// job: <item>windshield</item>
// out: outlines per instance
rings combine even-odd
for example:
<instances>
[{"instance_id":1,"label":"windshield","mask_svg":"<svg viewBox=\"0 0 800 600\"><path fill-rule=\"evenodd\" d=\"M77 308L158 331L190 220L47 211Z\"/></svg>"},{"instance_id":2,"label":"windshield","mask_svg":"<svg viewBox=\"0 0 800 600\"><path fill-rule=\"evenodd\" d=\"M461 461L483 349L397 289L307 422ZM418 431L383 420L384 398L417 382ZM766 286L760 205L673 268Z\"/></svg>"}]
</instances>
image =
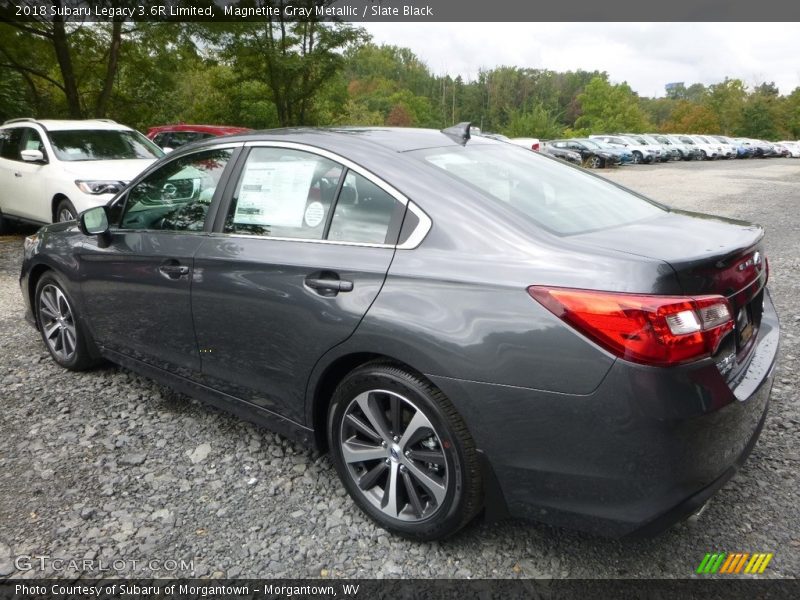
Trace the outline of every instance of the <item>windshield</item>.
<instances>
[{"instance_id":1,"label":"windshield","mask_svg":"<svg viewBox=\"0 0 800 600\"><path fill-rule=\"evenodd\" d=\"M606 149L619 150L621 146L612 144L604 141L598 140L593 140L593 143L600 148Z\"/></svg>"},{"instance_id":2,"label":"windshield","mask_svg":"<svg viewBox=\"0 0 800 600\"><path fill-rule=\"evenodd\" d=\"M575 140L577 141L589 148L600 148L600 143L595 140L588 140L583 139L579 140Z\"/></svg>"},{"instance_id":3,"label":"windshield","mask_svg":"<svg viewBox=\"0 0 800 600\"><path fill-rule=\"evenodd\" d=\"M478 190L490 200L508 205L539 226L558 235L568 235L619 226L660 214L664 209L613 185L602 179L572 167L505 145L473 145L475 146L437 148L412 151L411 155Z\"/></svg>"},{"instance_id":4,"label":"windshield","mask_svg":"<svg viewBox=\"0 0 800 600\"><path fill-rule=\"evenodd\" d=\"M48 132L48 136L59 160L66 161L120 160L127 159L154 159L163 156L163 151L137 131L129 130L64 130Z\"/></svg>"}]
</instances>

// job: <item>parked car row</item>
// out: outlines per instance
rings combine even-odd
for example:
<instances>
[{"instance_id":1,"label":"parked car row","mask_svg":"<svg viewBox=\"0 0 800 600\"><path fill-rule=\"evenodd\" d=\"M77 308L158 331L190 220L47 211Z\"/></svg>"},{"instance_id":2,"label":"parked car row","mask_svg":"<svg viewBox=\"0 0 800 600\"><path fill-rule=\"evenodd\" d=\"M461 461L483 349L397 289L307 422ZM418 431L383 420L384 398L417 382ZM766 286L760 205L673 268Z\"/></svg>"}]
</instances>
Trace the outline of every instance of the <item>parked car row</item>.
<instances>
[{"instance_id":1,"label":"parked car row","mask_svg":"<svg viewBox=\"0 0 800 600\"><path fill-rule=\"evenodd\" d=\"M574 163L579 163L591 168L603 168L625 164L650 164L660 162L678 161L783 157L800 158L800 142L794 141L771 142L746 138L733 138L721 135L677 134L653 133L644 134L617 133L613 134L593 134L585 138L573 138L542 141L536 138L507 138L498 134L481 134L498 140L506 141Z\"/></svg>"}]
</instances>

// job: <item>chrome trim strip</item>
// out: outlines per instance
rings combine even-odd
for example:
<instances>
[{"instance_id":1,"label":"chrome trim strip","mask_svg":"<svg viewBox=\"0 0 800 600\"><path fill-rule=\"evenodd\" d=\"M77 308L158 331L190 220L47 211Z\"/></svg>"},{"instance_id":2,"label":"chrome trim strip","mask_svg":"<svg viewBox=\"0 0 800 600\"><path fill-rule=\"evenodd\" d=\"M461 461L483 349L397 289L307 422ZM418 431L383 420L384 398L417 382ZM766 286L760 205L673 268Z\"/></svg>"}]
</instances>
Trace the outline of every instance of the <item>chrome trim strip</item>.
<instances>
[{"instance_id":1,"label":"chrome trim strip","mask_svg":"<svg viewBox=\"0 0 800 600\"><path fill-rule=\"evenodd\" d=\"M383 244L356 242L350 242L334 240L329 240L302 238L298 238L265 236L252 234L229 233L221 232L208 233L209 237L226 237L277 241L286 242L295 242L350 246L377 248L395 248L395 246L390 244Z\"/></svg>"}]
</instances>

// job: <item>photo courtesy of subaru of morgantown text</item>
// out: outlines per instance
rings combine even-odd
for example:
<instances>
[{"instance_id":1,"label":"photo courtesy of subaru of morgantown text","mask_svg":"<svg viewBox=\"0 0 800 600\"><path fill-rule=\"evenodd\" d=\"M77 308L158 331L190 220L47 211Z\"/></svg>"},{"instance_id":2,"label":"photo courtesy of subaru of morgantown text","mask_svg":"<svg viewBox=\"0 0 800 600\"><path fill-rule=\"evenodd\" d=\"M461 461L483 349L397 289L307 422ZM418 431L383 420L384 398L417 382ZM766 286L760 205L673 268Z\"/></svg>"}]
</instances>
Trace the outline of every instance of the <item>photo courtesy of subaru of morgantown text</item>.
<instances>
[{"instance_id":1,"label":"photo courtesy of subaru of morgantown text","mask_svg":"<svg viewBox=\"0 0 800 600\"><path fill-rule=\"evenodd\" d=\"M3 204L6 215L50 224L26 238L20 283L28 315L55 362L69 370L85 370L107 359L327 453L353 502L382 528L414 540L435 540L451 535L476 518L522 517L610 537L656 533L702 509L752 452L766 418L779 342L779 322L767 286L770 269L761 226L670 208L574 165L586 151L600 163L662 161L652 144L665 144L663 159L684 157L684 144L637 138L620 151L609 146L625 136L604 136L562 148L561 158L479 134L466 122L443 130L387 127L300 128L238 133L186 143L176 135L166 155L142 135L107 122L90 123L91 157L66 122L14 122L0 132L1 168L20 171L13 184L51 186L57 201L23 209ZM106 176L115 159L147 163L136 177L121 168ZM95 169L78 174L78 159L99 161ZM54 174L31 181L28 172L38 167Z\"/></svg>"}]
</instances>

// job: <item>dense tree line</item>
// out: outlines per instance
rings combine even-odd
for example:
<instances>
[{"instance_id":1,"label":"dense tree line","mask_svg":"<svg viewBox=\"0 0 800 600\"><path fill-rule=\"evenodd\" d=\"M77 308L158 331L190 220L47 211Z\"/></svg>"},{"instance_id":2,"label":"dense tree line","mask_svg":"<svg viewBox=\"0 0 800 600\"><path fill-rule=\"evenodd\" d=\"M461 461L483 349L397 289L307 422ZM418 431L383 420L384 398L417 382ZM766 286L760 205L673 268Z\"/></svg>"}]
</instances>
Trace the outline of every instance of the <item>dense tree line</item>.
<instances>
[{"instance_id":1,"label":"dense tree line","mask_svg":"<svg viewBox=\"0 0 800 600\"><path fill-rule=\"evenodd\" d=\"M510 66L480 71L474 80L436 75L407 48L373 44L365 30L349 23L291 22L278 19L261 23L73 23L0 22L0 120L21 116L81 118L107 117L144 130L150 125L178 122L205 122L263 128L302 125L378 125L442 127L467 119L489 131L545 138L593 132L654 131L713 133L769 139L800 138L800 87L783 97L772 82L750 88L736 78L707 86L700 84L674 86L664 98L639 97L626 83L612 84L607 73L583 70L563 72Z\"/></svg>"}]
</instances>

